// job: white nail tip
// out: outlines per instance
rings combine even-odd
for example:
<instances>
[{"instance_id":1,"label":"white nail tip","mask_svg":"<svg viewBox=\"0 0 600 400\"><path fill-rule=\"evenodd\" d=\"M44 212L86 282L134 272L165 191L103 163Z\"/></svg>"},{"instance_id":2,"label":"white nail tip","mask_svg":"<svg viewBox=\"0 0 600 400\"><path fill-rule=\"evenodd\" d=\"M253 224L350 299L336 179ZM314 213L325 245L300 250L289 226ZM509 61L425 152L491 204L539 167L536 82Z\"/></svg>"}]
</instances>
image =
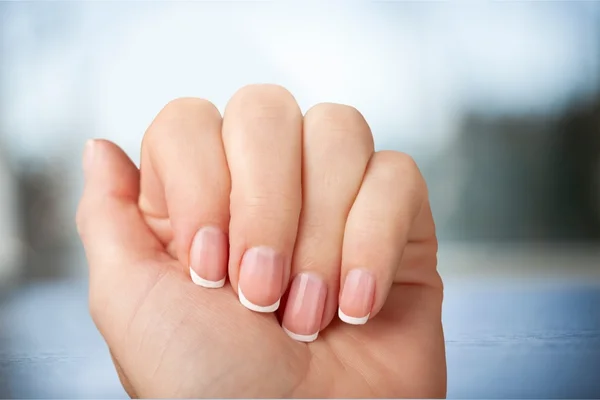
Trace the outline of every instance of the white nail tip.
<instances>
[{"instance_id":1,"label":"white nail tip","mask_svg":"<svg viewBox=\"0 0 600 400\"><path fill-rule=\"evenodd\" d=\"M311 335L303 335L294 333L282 326L283 329L288 336L297 341L302 342L312 342L316 340L318 336L319 332L317 332Z\"/></svg>"},{"instance_id":2,"label":"white nail tip","mask_svg":"<svg viewBox=\"0 0 600 400\"><path fill-rule=\"evenodd\" d=\"M338 309L338 315L341 320L346 323L354 325L361 325L365 324L368 320L370 315L370 313L363 317L353 317L346 315L339 307Z\"/></svg>"},{"instance_id":3,"label":"white nail tip","mask_svg":"<svg viewBox=\"0 0 600 400\"><path fill-rule=\"evenodd\" d=\"M246 298L238 284L238 293L239 299L242 305L251 310L257 312L264 313L268 313L276 311L279 307L280 303L280 300L277 300L277 302L269 306L260 306L255 304L251 302Z\"/></svg>"},{"instance_id":4,"label":"white nail tip","mask_svg":"<svg viewBox=\"0 0 600 400\"><path fill-rule=\"evenodd\" d=\"M222 280L217 281L213 281L205 279L201 277L190 267L190 275L193 282L197 285L207 288L220 288L224 286L226 279L227 278L223 278Z\"/></svg>"}]
</instances>

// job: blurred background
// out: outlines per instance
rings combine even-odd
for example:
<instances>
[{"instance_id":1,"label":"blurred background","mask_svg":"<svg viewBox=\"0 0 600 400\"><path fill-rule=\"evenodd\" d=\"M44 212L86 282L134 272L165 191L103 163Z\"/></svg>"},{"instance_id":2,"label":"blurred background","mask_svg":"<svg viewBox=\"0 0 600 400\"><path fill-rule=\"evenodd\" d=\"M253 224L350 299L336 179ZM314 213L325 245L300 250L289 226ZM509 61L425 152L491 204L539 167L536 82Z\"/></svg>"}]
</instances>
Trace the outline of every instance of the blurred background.
<instances>
[{"instance_id":1,"label":"blurred background","mask_svg":"<svg viewBox=\"0 0 600 400\"><path fill-rule=\"evenodd\" d=\"M445 324L448 343L449 397L600 397L600 249L600 2L419 2L373 1L336 3L252 1L208 2L0 2L0 397L124 397L107 352L87 314L86 295L87 267L74 225L75 208L82 189L81 152L87 138L104 137L119 143L137 163L144 130L165 103L179 96L210 98L222 112L229 97L243 84L269 82L286 86L296 97L303 111L324 100L357 106L372 127L377 149L397 149L415 156L428 182L440 240L440 270L446 282Z\"/></svg>"}]
</instances>

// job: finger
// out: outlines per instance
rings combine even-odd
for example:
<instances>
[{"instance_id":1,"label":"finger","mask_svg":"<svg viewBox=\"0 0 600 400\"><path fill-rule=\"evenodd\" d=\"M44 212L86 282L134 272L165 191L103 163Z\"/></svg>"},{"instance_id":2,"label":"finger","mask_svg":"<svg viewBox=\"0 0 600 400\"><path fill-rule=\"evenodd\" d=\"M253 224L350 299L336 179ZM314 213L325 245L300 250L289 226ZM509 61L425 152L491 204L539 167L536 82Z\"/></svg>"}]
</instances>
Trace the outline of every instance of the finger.
<instances>
[{"instance_id":1,"label":"finger","mask_svg":"<svg viewBox=\"0 0 600 400\"><path fill-rule=\"evenodd\" d=\"M339 281L343 239L346 220L360 187L366 167L374 150L373 140L369 127L360 113L352 107L336 104L320 104L309 110L304 117L302 177L303 198L302 209L292 266L292 281L282 322L283 329L293 338L302 341L312 341L316 339L320 330L326 327L334 317L338 304Z\"/></svg>"},{"instance_id":2,"label":"finger","mask_svg":"<svg viewBox=\"0 0 600 400\"><path fill-rule=\"evenodd\" d=\"M396 275L406 245L411 231L422 233L428 231L429 227L421 226L423 221L417 219L426 200L427 194L425 183L415 163L409 156L398 152L386 151L375 153L370 161L360 190L351 210L346 224L343 247L341 279L343 283L339 299L338 316L345 322L352 324L365 324L370 317L374 317L383 305Z\"/></svg>"},{"instance_id":3,"label":"finger","mask_svg":"<svg viewBox=\"0 0 600 400\"><path fill-rule=\"evenodd\" d=\"M229 277L243 305L252 310L260 312L273 312L279 307L280 299L287 286L291 260L301 205L301 139L302 117L296 101L288 91L276 85L252 85L240 89L232 98L226 108L223 124L223 137L231 175L230 234Z\"/></svg>"},{"instance_id":4,"label":"finger","mask_svg":"<svg viewBox=\"0 0 600 400\"><path fill-rule=\"evenodd\" d=\"M224 286L227 270L227 236L229 220L229 202L230 180L221 137L221 117L217 109L210 102L199 99L178 99L170 103L160 112L146 132L142 147L140 209L144 212L147 221L173 255L189 268L192 280L197 284L211 289Z\"/></svg>"},{"instance_id":5,"label":"finger","mask_svg":"<svg viewBox=\"0 0 600 400\"><path fill-rule=\"evenodd\" d=\"M84 159L84 167L86 180L84 192L77 213L77 227L84 246L89 265L90 287L90 308L91 314L100 331L109 343L119 343L139 302L156 282L162 272L151 263L145 268L135 268L142 260L160 260L168 257L162 245L145 224L137 206L139 190L139 173L136 167L122 150L108 141L97 140L87 143Z\"/></svg>"}]
</instances>

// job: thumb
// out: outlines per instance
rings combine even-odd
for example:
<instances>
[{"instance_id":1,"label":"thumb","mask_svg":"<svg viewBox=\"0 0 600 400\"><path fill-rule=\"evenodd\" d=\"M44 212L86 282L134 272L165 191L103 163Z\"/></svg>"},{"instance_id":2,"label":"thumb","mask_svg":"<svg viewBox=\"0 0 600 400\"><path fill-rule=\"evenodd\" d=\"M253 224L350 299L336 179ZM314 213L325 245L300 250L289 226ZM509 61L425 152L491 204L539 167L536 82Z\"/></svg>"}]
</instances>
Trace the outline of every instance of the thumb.
<instances>
[{"instance_id":1,"label":"thumb","mask_svg":"<svg viewBox=\"0 0 600 400\"><path fill-rule=\"evenodd\" d=\"M86 145L83 162L85 178L85 186L76 217L78 231L84 246L89 266L90 286L90 309L92 317L99 329L111 347L115 341L119 341L119 333L124 331L139 305L161 275L160 263L154 262L142 266L142 261L156 260L166 256L161 245L145 223L137 206L139 191L139 170L122 150L113 143L103 140L91 140Z\"/></svg>"}]
</instances>

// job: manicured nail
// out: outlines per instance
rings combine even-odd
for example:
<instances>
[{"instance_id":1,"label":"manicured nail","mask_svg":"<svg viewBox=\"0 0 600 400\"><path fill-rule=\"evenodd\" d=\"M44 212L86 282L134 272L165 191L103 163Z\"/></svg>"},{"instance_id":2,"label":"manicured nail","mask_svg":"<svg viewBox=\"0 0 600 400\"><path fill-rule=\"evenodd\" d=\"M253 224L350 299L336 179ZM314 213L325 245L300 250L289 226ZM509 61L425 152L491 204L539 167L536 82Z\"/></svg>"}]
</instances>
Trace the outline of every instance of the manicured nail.
<instances>
[{"instance_id":1,"label":"manicured nail","mask_svg":"<svg viewBox=\"0 0 600 400\"><path fill-rule=\"evenodd\" d=\"M317 339L322 320L327 292L327 287L321 278L316 275L308 273L301 273L296 276L291 285L282 323L283 329L292 339L303 342L311 342Z\"/></svg>"},{"instance_id":2,"label":"manicured nail","mask_svg":"<svg viewBox=\"0 0 600 400\"><path fill-rule=\"evenodd\" d=\"M347 273L346 277L340 298L338 313L340 319L348 324L359 325L365 324L368 321L373 303L375 288L375 280L373 276L369 271L362 269L353 269Z\"/></svg>"},{"instance_id":3,"label":"manicured nail","mask_svg":"<svg viewBox=\"0 0 600 400\"><path fill-rule=\"evenodd\" d=\"M249 309L254 311L267 313L276 311L279 306L283 283L284 272L285 264L284 257L273 249L266 247L254 247L246 251L241 261L238 288L239 299L242 304Z\"/></svg>"},{"instance_id":4,"label":"manicured nail","mask_svg":"<svg viewBox=\"0 0 600 400\"><path fill-rule=\"evenodd\" d=\"M224 286L226 278L228 249L227 248L227 236L219 229L215 227L204 227L199 230L193 239L190 252L190 275L193 282L198 285L208 288L219 288Z\"/></svg>"}]
</instances>

